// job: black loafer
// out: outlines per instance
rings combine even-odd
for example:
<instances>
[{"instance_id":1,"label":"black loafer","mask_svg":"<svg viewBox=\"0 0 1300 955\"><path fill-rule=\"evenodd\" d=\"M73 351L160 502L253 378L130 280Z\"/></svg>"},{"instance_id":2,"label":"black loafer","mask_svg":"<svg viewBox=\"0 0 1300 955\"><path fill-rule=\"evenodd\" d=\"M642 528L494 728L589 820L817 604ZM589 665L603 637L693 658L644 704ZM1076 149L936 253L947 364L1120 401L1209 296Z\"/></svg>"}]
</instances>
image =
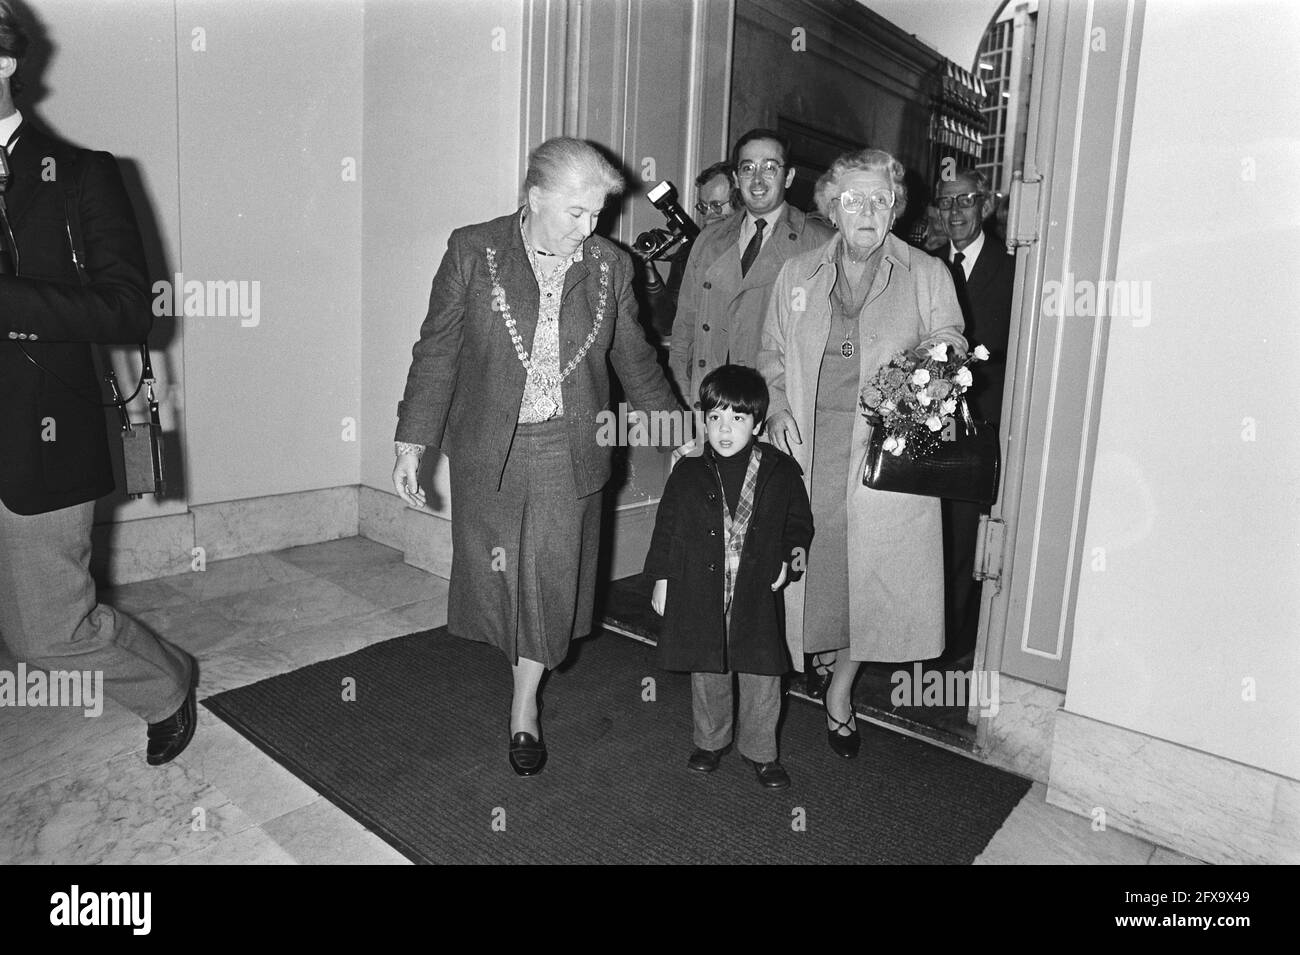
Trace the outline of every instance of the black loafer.
<instances>
[{"instance_id":1,"label":"black loafer","mask_svg":"<svg viewBox=\"0 0 1300 955\"><path fill-rule=\"evenodd\" d=\"M541 772L547 760L547 747L531 734L521 731L512 736L509 747L509 762L516 774L523 777L535 775Z\"/></svg>"},{"instance_id":2,"label":"black loafer","mask_svg":"<svg viewBox=\"0 0 1300 955\"><path fill-rule=\"evenodd\" d=\"M192 684L184 701L178 710L166 719L148 725L148 742L146 758L149 765L156 766L166 764L178 756L188 745L193 737L197 721L196 696L196 686Z\"/></svg>"},{"instance_id":3,"label":"black loafer","mask_svg":"<svg viewBox=\"0 0 1300 955\"><path fill-rule=\"evenodd\" d=\"M711 773L717 769L721 758L731 749L730 745L718 750L708 750L700 748L696 748L688 759L687 765L689 769L703 773Z\"/></svg>"},{"instance_id":4,"label":"black loafer","mask_svg":"<svg viewBox=\"0 0 1300 955\"><path fill-rule=\"evenodd\" d=\"M772 789L788 788L791 782L788 774L778 760L764 763L760 763L745 759L754 768L759 784L765 788Z\"/></svg>"}]
</instances>

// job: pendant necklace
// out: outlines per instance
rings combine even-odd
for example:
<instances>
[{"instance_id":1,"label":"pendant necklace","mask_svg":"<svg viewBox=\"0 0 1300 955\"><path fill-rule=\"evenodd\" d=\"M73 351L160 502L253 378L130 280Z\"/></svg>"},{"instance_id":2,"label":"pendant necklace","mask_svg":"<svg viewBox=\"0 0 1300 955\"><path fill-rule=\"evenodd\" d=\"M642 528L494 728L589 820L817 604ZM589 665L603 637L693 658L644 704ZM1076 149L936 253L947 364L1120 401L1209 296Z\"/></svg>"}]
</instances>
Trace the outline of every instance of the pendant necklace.
<instances>
[{"instance_id":1,"label":"pendant necklace","mask_svg":"<svg viewBox=\"0 0 1300 955\"><path fill-rule=\"evenodd\" d=\"M851 359L855 353L855 346L851 338L852 328L856 321L853 309L853 295L852 283L846 268L843 273L848 293L848 302L841 293L839 297L841 306L846 316L844 332L844 339L840 347L840 352L844 359Z\"/></svg>"}]
</instances>

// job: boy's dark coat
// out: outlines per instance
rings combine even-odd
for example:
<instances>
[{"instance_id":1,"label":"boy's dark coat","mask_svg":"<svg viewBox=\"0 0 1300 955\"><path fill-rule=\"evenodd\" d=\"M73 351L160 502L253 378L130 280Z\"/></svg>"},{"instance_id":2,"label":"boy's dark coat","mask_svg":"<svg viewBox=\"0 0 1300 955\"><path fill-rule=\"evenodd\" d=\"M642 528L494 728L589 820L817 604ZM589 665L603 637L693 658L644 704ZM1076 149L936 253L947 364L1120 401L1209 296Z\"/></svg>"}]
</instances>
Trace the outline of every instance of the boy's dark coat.
<instances>
[{"instance_id":1,"label":"boy's dark coat","mask_svg":"<svg viewBox=\"0 0 1300 955\"><path fill-rule=\"evenodd\" d=\"M657 657L658 664L665 669L698 672L734 671L775 676L790 670L784 635L784 594L770 590L785 560L793 563L795 547L807 550L813 536L812 516L799 465L793 459L769 444L762 444L753 513L743 547L732 603L731 641L728 649L724 613L724 558L723 499L710 448L698 457L683 458L672 471L661 500L644 572L652 578L669 580Z\"/></svg>"}]
</instances>

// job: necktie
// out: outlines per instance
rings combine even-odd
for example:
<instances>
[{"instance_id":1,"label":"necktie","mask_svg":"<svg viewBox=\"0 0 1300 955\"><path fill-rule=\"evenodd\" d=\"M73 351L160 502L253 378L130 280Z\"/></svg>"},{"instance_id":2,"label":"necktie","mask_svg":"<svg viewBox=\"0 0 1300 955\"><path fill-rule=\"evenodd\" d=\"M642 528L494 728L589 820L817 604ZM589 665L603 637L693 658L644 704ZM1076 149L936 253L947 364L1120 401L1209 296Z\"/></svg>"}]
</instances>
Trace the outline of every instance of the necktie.
<instances>
[{"instance_id":1,"label":"necktie","mask_svg":"<svg viewBox=\"0 0 1300 955\"><path fill-rule=\"evenodd\" d=\"M960 251L956 251L953 256L951 264L951 271L953 276L954 284L960 298L964 293L966 286L966 276L963 264L965 257L964 253Z\"/></svg>"},{"instance_id":2,"label":"necktie","mask_svg":"<svg viewBox=\"0 0 1300 955\"><path fill-rule=\"evenodd\" d=\"M741 262L742 277L746 275L758 255L762 245L763 232L766 224L765 219L759 218L755 220L756 231L744 251Z\"/></svg>"}]
</instances>

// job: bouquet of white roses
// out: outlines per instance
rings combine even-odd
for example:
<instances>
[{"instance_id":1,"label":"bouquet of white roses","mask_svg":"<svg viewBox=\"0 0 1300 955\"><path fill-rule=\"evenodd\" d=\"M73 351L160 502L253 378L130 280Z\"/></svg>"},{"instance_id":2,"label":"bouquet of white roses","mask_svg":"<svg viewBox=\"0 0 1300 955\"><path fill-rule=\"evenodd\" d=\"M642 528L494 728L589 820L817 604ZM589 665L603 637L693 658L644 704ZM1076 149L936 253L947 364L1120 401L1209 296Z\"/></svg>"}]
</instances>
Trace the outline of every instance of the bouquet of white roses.
<instances>
[{"instance_id":1,"label":"bouquet of white roses","mask_svg":"<svg viewBox=\"0 0 1300 955\"><path fill-rule=\"evenodd\" d=\"M912 456L923 456L935 449L947 421L956 414L961 397L974 382L969 365L989 358L988 350L980 344L968 357L958 357L948 343L941 342L912 352L900 352L876 373L860 394L860 403L863 413L874 426L886 430L882 448L897 457L908 447Z\"/></svg>"}]
</instances>

